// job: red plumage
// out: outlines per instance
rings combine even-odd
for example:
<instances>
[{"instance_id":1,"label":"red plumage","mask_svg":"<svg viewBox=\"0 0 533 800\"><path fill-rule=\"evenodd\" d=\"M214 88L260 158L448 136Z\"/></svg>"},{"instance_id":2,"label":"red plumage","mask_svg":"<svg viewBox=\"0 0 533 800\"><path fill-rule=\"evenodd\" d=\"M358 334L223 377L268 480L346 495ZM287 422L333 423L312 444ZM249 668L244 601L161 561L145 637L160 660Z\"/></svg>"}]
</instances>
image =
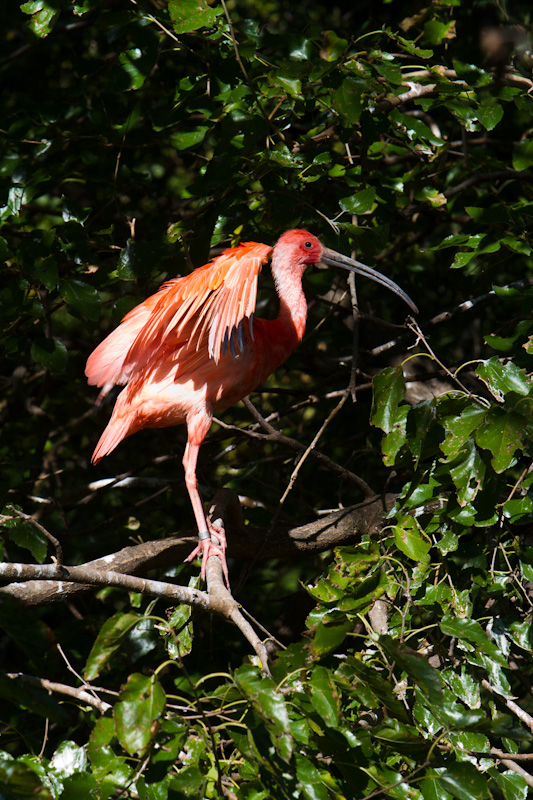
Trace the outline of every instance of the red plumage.
<instances>
[{"instance_id":1,"label":"red plumage","mask_svg":"<svg viewBox=\"0 0 533 800\"><path fill-rule=\"evenodd\" d=\"M220 555L226 577L225 540L222 532L207 522L197 486L196 469L199 448L210 428L213 412L233 405L259 385L282 363L301 341L305 330L307 306L302 286L302 277L307 266L322 261L361 272L388 286L405 298L404 293L388 279L359 263L324 248L317 238L303 230L291 230L282 235L274 247L252 242L225 251L211 262L197 269L187 276L168 281L154 294L127 314L118 327L96 348L87 361L86 374L90 385L126 384L117 399L111 418L96 447L92 460L96 463L115 448L123 439L144 428L187 424L188 439L183 460L186 482L200 534L213 533L221 540L221 547L214 546L208 538L202 540L191 556L203 550L202 575L209 555ZM280 314L276 320L253 319L256 301L258 274L272 254L272 271L280 301Z\"/></svg>"}]
</instances>

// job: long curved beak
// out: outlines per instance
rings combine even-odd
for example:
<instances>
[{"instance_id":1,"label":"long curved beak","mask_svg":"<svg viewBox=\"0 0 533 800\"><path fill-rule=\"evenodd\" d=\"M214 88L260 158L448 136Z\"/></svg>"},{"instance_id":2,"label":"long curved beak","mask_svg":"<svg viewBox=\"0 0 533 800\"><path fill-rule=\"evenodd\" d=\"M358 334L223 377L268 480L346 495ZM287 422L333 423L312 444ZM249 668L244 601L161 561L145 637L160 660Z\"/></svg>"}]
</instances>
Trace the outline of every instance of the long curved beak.
<instances>
[{"instance_id":1,"label":"long curved beak","mask_svg":"<svg viewBox=\"0 0 533 800\"><path fill-rule=\"evenodd\" d=\"M419 313L417 306L411 299L397 284L387 277L360 262L345 256L335 251L324 247L321 256L321 263L330 266L344 268L366 277L386 287L400 297L411 309L415 314Z\"/></svg>"}]
</instances>

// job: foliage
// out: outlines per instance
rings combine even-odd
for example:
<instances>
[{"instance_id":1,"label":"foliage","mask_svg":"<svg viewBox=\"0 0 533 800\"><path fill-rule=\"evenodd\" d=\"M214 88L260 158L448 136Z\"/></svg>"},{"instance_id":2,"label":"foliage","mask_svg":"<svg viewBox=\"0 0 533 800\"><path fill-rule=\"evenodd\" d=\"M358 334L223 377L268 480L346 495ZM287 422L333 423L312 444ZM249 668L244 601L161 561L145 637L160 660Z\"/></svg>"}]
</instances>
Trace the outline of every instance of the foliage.
<instances>
[{"instance_id":1,"label":"foliage","mask_svg":"<svg viewBox=\"0 0 533 800\"><path fill-rule=\"evenodd\" d=\"M435 800L528 797L533 729L531 626L533 571L532 414L533 292L530 221L533 214L531 118L533 114L528 4L514 3L511 17L492 0L339 5L233 2L194 0L148 3L34 0L3 10L0 218L3 426L0 454L4 560L42 563L56 552L46 530L61 540L67 563L85 563L134 541L156 539L193 523L179 465L183 433L170 429L137 434L93 472L89 457L105 420L83 378L84 361L98 340L168 276L185 273L225 246L252 239L272 243L287 227L311 227L327 245L377 265L400 283L421 307L420 322L399 327L406 309L374 285L361 285L357 404L345 403L320 435L318 447L334 461L396 498L380 532L320 557L253 564L253 586L236 564L231 577L239 602L282 641L266 678L232 626L110 587L59 605L24 607L0 593L2 641L0 795L10 798L132 797L153 800L193 797L338 799L377 797ZM350 380L353 315L348 296L330 274L310 272L305 278L310 307L307 341L258 394L257 405L295 439L310 444ZM282 509L278 504L295 466L290 450L219 427L202 450L200 480L210 491L225 483L252 501L247 520L268 529L274 514L294 525L362 500L350 483L305 461ZM140 489L90 487L93 479L134 474L146 480ZM275 314L275 295L266 275L258 305L263 315ZM184 583L196 568L180 565L154 577ZM225 412L224 421L244 429L250 419L240 405Z\"/></svg>"}]
</instances>

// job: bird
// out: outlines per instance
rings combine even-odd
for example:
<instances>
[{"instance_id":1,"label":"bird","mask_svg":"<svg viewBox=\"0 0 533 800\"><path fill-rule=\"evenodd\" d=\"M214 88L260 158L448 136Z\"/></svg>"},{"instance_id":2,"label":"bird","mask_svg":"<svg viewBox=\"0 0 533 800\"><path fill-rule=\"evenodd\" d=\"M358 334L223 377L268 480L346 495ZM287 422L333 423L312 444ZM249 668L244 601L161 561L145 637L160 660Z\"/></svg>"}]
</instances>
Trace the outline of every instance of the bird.
<instances>
[{"instance_id":1,"label":"bird","mask_svg":"<svg viewBox=\"0 0 533 800\"><path fill-rule=\"evenodd\" d=\"M187 428L187 441L182 461L186 484L198 530L198 544L187 559L202 556L201 576L205 578L207 560L212 556L220 557L225 582L229 586L225 532L206 518L196 475L199 450L210 428L214 413L230 407L249 394L283 363L303 339L308 309L302 283L305 270L311 265L341 267L367 277L393 291L417 314L417 307L408 295L394 282L374 269L324 246L317 237L303 229L292 229L283 233L274 246L256 242L247 242L226 250L213 260L184 276L169 280L155 293L131 310L112 333L100 343L88 358L85 373L89 383L108 391L113 384L125 385L116 400L111 417L94 450L91 463L96 464L126 438L145 428L155 428L185 424ZM271 320L254 317L259 273L269 259L279 302L279 316Z\"/></svg>"}]
</instances>

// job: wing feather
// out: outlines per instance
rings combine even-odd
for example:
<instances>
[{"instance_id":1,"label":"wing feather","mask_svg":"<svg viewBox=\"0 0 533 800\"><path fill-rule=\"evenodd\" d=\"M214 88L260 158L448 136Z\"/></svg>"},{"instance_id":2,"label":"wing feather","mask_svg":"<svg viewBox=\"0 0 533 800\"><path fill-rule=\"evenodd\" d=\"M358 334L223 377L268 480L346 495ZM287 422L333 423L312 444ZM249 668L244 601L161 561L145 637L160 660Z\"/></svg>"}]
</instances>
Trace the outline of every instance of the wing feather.
<instances>
[{"instance_id":1,"label":"wing feather","mask_svg":"<svg viewBox=\"0 0 533 800\"><path fill-rule=\"evenodd\" d=\"M130 311L115 330L103 340L91 354L88 359L85 371L89 384L100 386L107 384L127 384L130 374L125 367L124 363L129 350L148 321L154 308L158 301L158 294L154 294Z\"/></svg>"},{"instance_id":2,"label":"wing feather","mask_svg":"<svg viewBox=\"0 0 533 800\"><path fill-rule=\"evenodd\" d=\"M235 341L241 350L242 336L238 334L239 326L246 319L251 323L256 303L258 276L263 264L267 262L273 248L264 244L249 242L224 252L210 263L197 269L188 276L168 281L154 297L157 298L149 316L132 341L122 366L122 371L128 373L148 365L161 348L167 351L180 345L197 350L207 339L208 355L217 363L224 354L224 341L235 351Z\"/></svg>"}]
</instances>

